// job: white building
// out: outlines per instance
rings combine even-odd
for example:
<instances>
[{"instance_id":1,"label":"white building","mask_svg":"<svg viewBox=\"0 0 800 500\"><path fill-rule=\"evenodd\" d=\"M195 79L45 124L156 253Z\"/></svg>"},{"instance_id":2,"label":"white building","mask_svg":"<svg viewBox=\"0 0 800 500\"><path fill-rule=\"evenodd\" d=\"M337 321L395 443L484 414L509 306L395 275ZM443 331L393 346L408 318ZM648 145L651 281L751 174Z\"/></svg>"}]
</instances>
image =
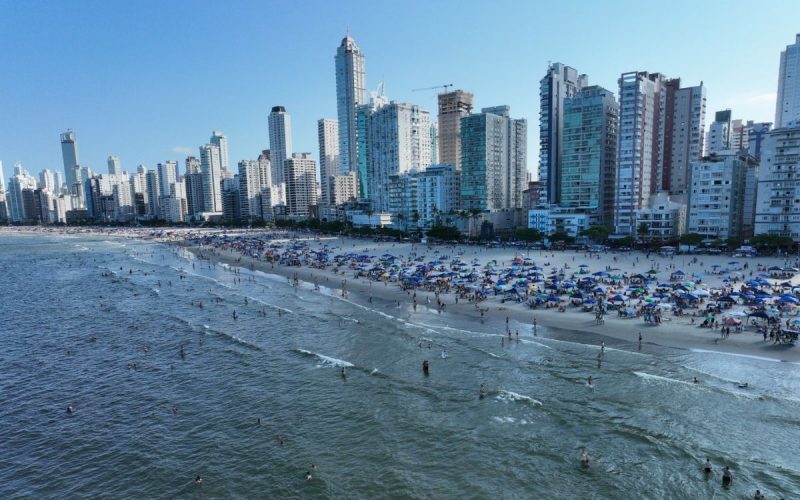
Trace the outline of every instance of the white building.
<instances>
[{"instance_id":1,"label":"white building","mask_svg":"<svg viewBox=\"0 0 800 500\"><path fill-rule=\"evenodd\" d=\"M787 127L789 123L796 120L800 120L800 34L797 33L795 43L787 46L785 50L781 52L777 94L776 109L775 128Z\"/></svg>"},{"instance_id":2,"label":"white building","mask_svg":"<svg viewBox=\"0 0 800 500\"><path fill-rule=\"evenodd\" d=\"M635 219L636 235L649 239L657 239L668 240L678 238L686 232L686 205L672 200L667 192L662 191L650 196L648 200L648 207L636 210Z\"/></svg>"},{"instance_id":3,"label":"white building","mask_svg":"<svg viewBox=\"0 0 800 500\"><path fill-rule=\"evenodd\" d=\"M319 168L320 172L319 174L321 189L321 197L320 204L327 206L333 204L332 186L331 184L332 178L340 173L339 160L339 125L337 120L323 119L318 120L318 132L319 154L320 161Z\"/></svg>"},{"instance_id":4,"label":"white building","mask_svg":"<svg viewBox=\"0 0 800 500\"><path fill-rule=\"evenodd\" d=\"M284 174L285 168L284 161L288 158L292 151L292 142L291 117L283 106L274 106L271 111L268 118L268 122L270 145L270 158L272 170L271 177L273 184L279 186L285 182L285 178Z\"/></svg>"},{"instance_id":5,"label":"white building","mask_svg":"<svg viewBox=\"0 0 800 500\"><path fill-rule=\"evenodd\" d=\"M239 190L241 215L243 219L254 220L261 218L261 202L259 199L263 187L269 187L261 183L261 170L258 161L248 160L241 160L238 165Z\"/></svg>"},{"instance_id":6,"label":"white building","mask_svg":"<svg viewBox=\"0 0 800 500\"><path fill-rule=\"evenodd\" d=\"M46 192L51 192L51 193L56 191L55 180L52 172L48 169L45 169L40 172L39 179L39 189Z\"/></svg>"},{"instance_id":7,"label":"white building","mask_svg":"<svg viewBox=\"0 0 800 500\"><path fill-rule=\"evenodd\" d=\"M220 168L225 171L231 171L230 167L228 151L228 140L226 135L222 132L214 130L209 142L219 148L220 164Z\"/></svg>"},{"instance_id":8,"label":"white building","mask_svg":"<svg viewBox=\"0 0 800 500\"><path fill-rule=\"evenodd\" d=\"M562 232L573 238L578 237L582 231L587 229L591 226L599 224L600 220L596 209L586 208L564 208L553 205L536 207L528 211L528 228L534 229L547 236L557 232Z\"/></svg>"},{"instance_id":9,"label":"white building","mask_svg":"<svg viewBox=\"0 0 800 500\"><path fill-rule=\"evenodd\" d=\"M748 169L755 171L756 167L755 160L745 155L737 154L733 151L725 151L713 156L705 157L692 163L687 211L688 215L687 232L700 234L710 239L742 238L750 235L744 234L745 219L751 215L745 213L745 197L748 173ZM748 226L752 229L752 221Z\"/></svg>"},{"instance_id":10,"label":"white building","mask_svg":"<svg viewBox=\"0 0 800 500\"><path fill-rule=\"evenodd\" d=\"M222 179L221 159L218 146L211 144L207 144L200 147L200 172L202 177L204 212L222 212L222 200L220 183Z\"/></svg>"},{"instance_id":11,"label":"white building","mask_svg":"<svg viewBox=\"0 0 800 500\"><path fill-rule=\"evenodd\" d=\"M405 173L414 170L423 170L431 164L430 119L428 111L416 105L392 102L371 114L368 129L369 156L368 175L370 201L375 211L388 211L388 183L391 176Z\"/></svg>"},{"instance_id":12,"label":"white building","mask_svg":"<svg viewBox=\"0 0 800 500\"><path fill-rule=\"evenodd\" d=\"M754 234L767 234L792 237L795 241L800 240L800 123L790 127L784 122L784 128L775 129L766 136L762 144L759 169Z\"/></svg>"},{"instance_id":13,"label":"white building","mask_svg":"<svg viewBox=\"0 0 800 500\"><path fill-rule=\"evenodd\" d=\"M287 213L290 217L307 217L311 214L310 207L317 205L316 192L316 163L312 158L311 153L294 153L291 158L285 160L286 201Z\"/></svg>"},{"instance_id":14,"label":"white building","mask_svg":"<svg viewBox=\"0 0 800 500\"><path fill-rule=\"evenodd\" d=\"M121 164L119 158L114 155L110 155L107 160L108 173L112 175L118 175L122 174Z\"/></svg>"},{"instance_id":15,"label":"white building","mask_svg":"<svg viewBox=\"0 0 800 500\"><path fill-rule=\"evenodd\" d=\"M346 174L334 175L330 180L331 192L330 205L339 205L347 202L356 200L358 195L357 176L356 171L351 171Z\"/></svg>"},{"instance_id":16,"label":"white building","mask_svg":"<svg viewBox=\"0 0 800 500\"><path fill-rule=\"evenodd\" d=\"M173 187L178 181L178 166L177 161L171 160L164 163L159 163L157 166L159 177L161 195L168 195L173 191Z\"/></svg>"}]
</instances>

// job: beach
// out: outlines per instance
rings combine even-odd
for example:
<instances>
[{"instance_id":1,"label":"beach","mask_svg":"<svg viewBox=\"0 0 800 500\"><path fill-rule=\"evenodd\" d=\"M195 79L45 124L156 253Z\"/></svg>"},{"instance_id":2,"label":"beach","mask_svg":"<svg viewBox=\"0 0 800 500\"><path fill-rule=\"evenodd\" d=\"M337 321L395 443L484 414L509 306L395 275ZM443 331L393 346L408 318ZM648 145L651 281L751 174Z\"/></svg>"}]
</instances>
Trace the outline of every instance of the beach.
<instances>
[{"instance_id":1,"label":"beach","mask_svg":"<svg viewBox=\"0 0 800 500\"><path fill-rule=\"evenodd\" d=\"M473 302L462 301L456 304L455 293L440 293L439 298L447 305L442 317L457 315L482 324L482 328L503 333L506 329L506 317L511 322L509 328L523 336L532 336L534 318L538 326L599 335L638 347L638 337L641 332L643 343L681 349L693 349L795 362L800 361L800 352L790 344L774 344L744 320L741 332L723 336L718 329L700 328L702 317L676 316L667 311L661 324L645 323L641 317L621 317L616 314L606 314L599 325L593 314L568 304L563 312L556 308L538 307L532 310L528 304L502 300L501 296L492 296L478 305L484 311L483 318ZM580 262L590 263L590 270L613 268L620 275L632 275L652 269L664 269L654 277L669 281L670 265L686 273L687 278L700 275L702 288L716 289L724 285L725 274L708 273L715 267L730 267L731 257L724 255L694 255L662 256L654 252L648 257L642 252L611 252L600 255L577 251L555 251L464 245L449 246L375 241L347 238L315 237L311 235L296 235L300 240L308 242L311 252L327 247L344 252L352 251L375 256L386 254L405 256L412 254L424 256L445 255L460 255L464 258L477 259L482 267L491 261L497 261L501 267L519 257L528 258L548 269L578 270ZM188 250L230 265L239 265L299 280L310 287L315 283L334 289L340 294L344 287L349 299L363 305L368 303L370 296L398 303L405 309L412 309L412 291L403 291L396 282L376 281L356 277L357 273L350 269L334 273L329 269L289 266L257 259L230 248L190 245ZM759 257L739 261L749 263L751 272L759 265L766 267L795 265L797 260L777 257ZM418 307L436 311L436 293L417 289ZM745 305L732 307L728 312L749 310ZM788 280L795 285L800 283L800 278L796 275ZM597 343L598 337L588 335L586 342ZM793 312L781 317L782 321L797 314ZM547 334L537 331L537 336Z\"/></svg>"}]
</instances>

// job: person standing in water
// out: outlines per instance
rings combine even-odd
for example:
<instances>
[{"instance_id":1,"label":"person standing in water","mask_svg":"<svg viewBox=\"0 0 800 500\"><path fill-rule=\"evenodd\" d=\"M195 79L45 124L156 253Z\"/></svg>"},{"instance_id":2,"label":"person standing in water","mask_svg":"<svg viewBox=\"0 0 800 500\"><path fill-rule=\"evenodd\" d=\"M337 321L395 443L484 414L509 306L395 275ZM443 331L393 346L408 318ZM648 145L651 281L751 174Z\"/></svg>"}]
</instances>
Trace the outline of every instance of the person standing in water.
<instances>
[{"instance_id":1,"label":"person standing in water","mask_svg":"<svg viewBox=\"0 0 800 500\"><path fill-rule=\"evenodd\" d=\"M581 454L580 461L581 466L585 468L589 468L589 456L586 450L584 449Z\"/></svg>"},{"instance_id":2,"label":"person standing in water","mask_svg":"<svg viewBox=\"0 0 800 500\"><path fill-rule=\"evenodd\" d=\"M733 478L732 474L728 466L725 466L723 470L722 481L722 485L725 486L729 486L732 484Z\"/></svg>"},{"instance_id":3,"label":"person standing in water","mask_svg":"<svg viewBox=\"0 0 800 500\"><path fill-rule=\"evenodd\" d=\"M709 458L707 458L703 468L703 470L706 475L710 475L712 472L712 465Z\"/></svg>"}]
</instances>

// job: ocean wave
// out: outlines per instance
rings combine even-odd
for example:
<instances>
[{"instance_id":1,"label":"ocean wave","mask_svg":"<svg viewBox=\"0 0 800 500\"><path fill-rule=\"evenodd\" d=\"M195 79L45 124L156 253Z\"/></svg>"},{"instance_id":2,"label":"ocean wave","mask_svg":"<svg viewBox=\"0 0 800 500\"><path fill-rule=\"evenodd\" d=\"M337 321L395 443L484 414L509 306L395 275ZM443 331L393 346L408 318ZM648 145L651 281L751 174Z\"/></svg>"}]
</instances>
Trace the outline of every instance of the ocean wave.
<instances>
[{"instance_id":1,"label":"ocean wave","mask_svg":"<svg viewBox=\"0 0 800 500\"><path fill-rule=\"evenodd\" d=\"M309 356L316 357L324 363L339 367L354 367L355 365L347 361L327 356L321 354L306 350L302 349L296 349L296 352Z\"/></svg>"},{"instance_id":2,"label":"ocean wave","mask_svg":"<svg viewBox=\"0 0 800 500\"><path fill-rule=\"evenodd\" d=\"M496 398L501 401L508 402L514 401L521 402L538 406L543 406L543 403L540 401L528 396L505 390L500 390Z\"/></svg>"}]
</instances>

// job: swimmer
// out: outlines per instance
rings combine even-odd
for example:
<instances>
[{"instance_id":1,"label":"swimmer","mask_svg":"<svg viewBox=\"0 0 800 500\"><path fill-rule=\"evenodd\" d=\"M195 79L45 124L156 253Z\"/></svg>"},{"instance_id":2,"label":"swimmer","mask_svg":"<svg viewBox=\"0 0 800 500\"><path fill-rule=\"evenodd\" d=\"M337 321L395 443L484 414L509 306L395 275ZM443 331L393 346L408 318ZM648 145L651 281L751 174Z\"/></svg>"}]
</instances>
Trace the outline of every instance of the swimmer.
<instances>
[{"instance_id":1,"label":"swimmer","mask_svg":"<svg viewBox=\"0 0 800 500\"><path fill-rule=\"evenodd\" d=\"M712 472L712 465L709 458L707 458L703 468L703 470L706 475L710 475Z\"/></svg>"},{"instance_id":2,"label":"swimmer","mask_svg":"<svg viewBox=\"0 0 800 500\"><path fill-rule=\"evenodd\" d=\"M765 500L765 496L757 489L755 494L754 496L754 500Z\"/></svg>"},{"instance_id":3,"label":"swimmer","mask_svg":"<svg viewBox=\"0 0 800 500\"><path fill-rule=\"evenodd\" d=\"M593 385L593 380L591 375L590 375L587 380L588 387Z\"/></svg>"},{"instance_id":4,"label":"swimmer","mask_svg":"<svg viewBox=\"0 0 800 500\"><path fill-rule=\"evenodd\" d=\"M722 482L723 486L730 486L732 483L733 479L732 474L728 466L725 466L723 470Z\"/></svg>"},{"instance_id":5,"label":"swimmer","mask_svg":"<svg viewBox=\"0 0 800 500\"><path fill-rule=\"evenodd\" d=\"M480 384L479 394L479 398L482 399L486 396L487 392L484 383Z\"/></svg>"},{"instance_id":6,"label":"swimmer","mask_svg":"<svg viewBox=\"0 0 800 500\"><path fill-rule=\"evenodd\" d=\"M67 414L73 414L74 412L74 408L72 406L68 406L66 409Z\"/></svg>"},{"instance_id":7,"label":"swimmer","mask_svg":"<svg viewBox=\"0 0 800 500\"><path fill-rule=\"evenodd\" d=\"M693 383L695 384L699 384L699 379L698 381L697 377L693 377Z\"/></svg>"},{"instance_id":8,"label":"swimmer","mask_svg":"<svg viewBox=\"0 0 800 500\"><path fill-rule=\"evenodd\" d=\"M197 475L194 481L195 484L197 485L201 485L203 481L202 477L199 475Z\"/></svg>"},{"instance_id":9,"label":"swimmer","mask_svg":"<svg viewBox=\"0 0 800 500\"><path fill-rule=\"evenodd\" d=\"M305 481L310 481L312 478L312 476L309 470L308 472L307 470L305 478L307 480Z\"/></svg>"},{"instance_id":10,"label":"swimmer","mask_svg":"<svg viewBox=\"0 0 800 500\"><path fill-rule=\"evenodd\" d=\"M341 375L343 378L347 376L347 372L346 367L343 366L341 369Z\"/></svg>"},{"instance_id":11,"label":"swimmer","mask_svg":"<svg viewBox=\"0 0 800 500\"><path fill-rule=\"evenodd\" d=\"M585 449L583 450L581 454L580 461L580 465L585 468L589 468L589 456Z\"/></svg>"}]
</instances>

